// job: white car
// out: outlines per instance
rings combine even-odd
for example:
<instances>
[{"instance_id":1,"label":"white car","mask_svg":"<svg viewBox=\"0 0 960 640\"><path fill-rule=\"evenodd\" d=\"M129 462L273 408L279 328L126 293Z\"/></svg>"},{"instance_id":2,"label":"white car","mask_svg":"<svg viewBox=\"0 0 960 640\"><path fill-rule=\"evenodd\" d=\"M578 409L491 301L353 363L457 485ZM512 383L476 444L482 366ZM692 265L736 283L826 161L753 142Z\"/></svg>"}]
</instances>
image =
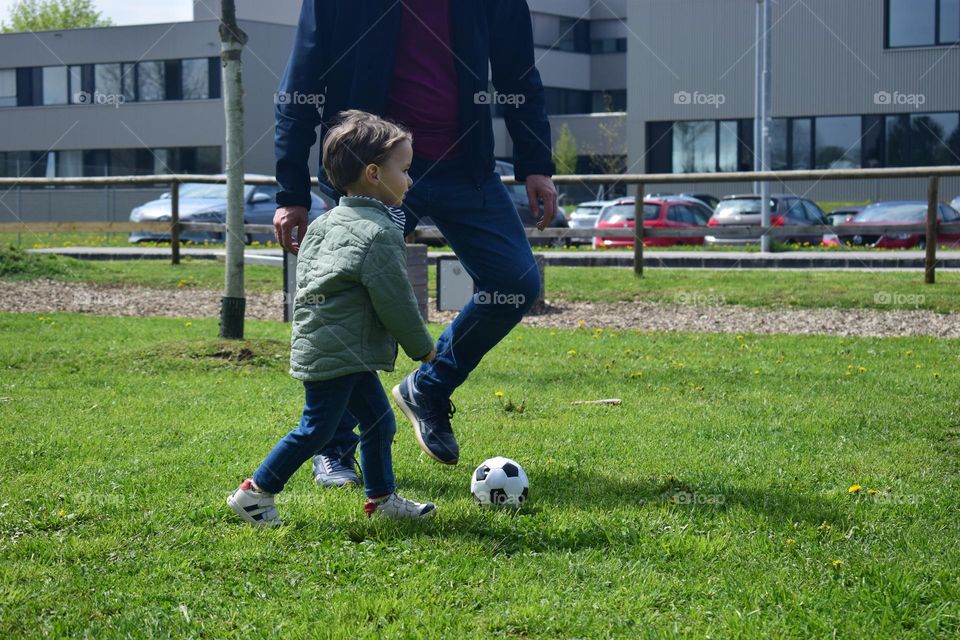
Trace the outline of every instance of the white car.
<instances>
[{"instance_id":1,"label":"white car","mask_svg":"<svg viewBox=\"0 0 960 640\"><path fill-rule=\"evenodd\" d=\"M576 208L568 217L568 222L570 230L581 229L591 229L595 227L603 208L612 201L589 201L578 204ZM574 245L592 244L593 240L593 232L588 235L579 236L571 234L570 243Z\"/></svg>"}]
</instances>

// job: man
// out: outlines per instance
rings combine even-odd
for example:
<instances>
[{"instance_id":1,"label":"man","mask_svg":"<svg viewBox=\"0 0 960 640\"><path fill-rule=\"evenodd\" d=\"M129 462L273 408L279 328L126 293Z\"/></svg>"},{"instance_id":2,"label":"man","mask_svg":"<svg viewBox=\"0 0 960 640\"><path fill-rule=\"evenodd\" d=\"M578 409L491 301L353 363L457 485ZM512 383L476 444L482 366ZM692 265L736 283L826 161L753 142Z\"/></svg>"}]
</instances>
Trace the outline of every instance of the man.
<instances>
[{"instance_id":1,"label":"man","mask_svg":"<svg viewBox=\"0 0 960 640\"><path fill-rule=\"evenodd\" d=\"M509 333L539 296L540 279L521 221L503 184L495 173L491 102L505 103L504 120L513 141L516 178L525 182L532 210L544 209L538 228L549 226L556 214L557 196L552 177L550 126L544 109L543 86L535 66L530 11L525 0L304 0L294 45L278 94L276 137L277 210L274 221L279 242L295 254L307 227L310 192L308 158L319 125L322 137L341 110L359 109L390 118L408 127L413 135L414 160L409 173L414 183L395 219L408 235L423 217L431 217L477 285L478 293L438 339L436 359L422 365L393 389L393 398L412 424L419 447L433 459L444 464L457 464L460 451L450 423L456 408L449 398L485 355ZM315 478L322 487L357 483L354 454L358 440L353 417L345 414L332 441L314 458ZM339 199L320 168L321 189ZM489 95L488 70L497 94Z\"/></svg>"}]
</instances>

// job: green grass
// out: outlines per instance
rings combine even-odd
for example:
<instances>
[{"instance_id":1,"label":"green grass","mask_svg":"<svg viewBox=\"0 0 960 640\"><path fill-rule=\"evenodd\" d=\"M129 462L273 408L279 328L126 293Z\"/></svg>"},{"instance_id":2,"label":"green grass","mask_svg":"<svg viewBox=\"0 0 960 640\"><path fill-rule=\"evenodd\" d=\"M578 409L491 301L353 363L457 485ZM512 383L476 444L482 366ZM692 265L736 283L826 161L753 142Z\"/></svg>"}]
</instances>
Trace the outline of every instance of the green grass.
<instances>
[{"instance_id":1,"label":"green grass","mask_svg":"<svg viewBox=\"0 0 960 640\"><path fill-rule=\"evenodd\" d=\"M945 340L667 334L519 328L494 349L455 396L462 463L450 469L424 459L402 421L393 452L401 491L439 505L433 522L404 524L370 522L363 517L359 491L318 489L304 467L277 500L288 527L258 532L238 523L223 499L298 419L303 388L285 373L289 328L281 323L249 322L247 343L224 345L215 340L217 321L0 313L0 359L0 445L6 453L0 477L0 636L181 637L730 637L955 638L960 631L960 528L956 516L960 430L960 343ZM498 453L517 458L531 477L531 502L518 514L483 511L472 503L467 487L474 464ZM571 399L623 398L620 407L571 407ZM504 413L494 391L527 405L524 413ZM392 386L413 364L401 357L397 372L382 376Z\"/></svg>"},{"instance_id":2,"label":"green grass","mask_svg":"<svg viewBox=\"0 0 960 640\"><path fill-rule=\"evenodd\" d=\"M547 297L575 301L603 302L641 300L666 303L735 304L750 306L785 306L803 308L829 308L926 309L942 312L960 311L960 272L938 272L936 285L923 285L923 273L918 271L882 271L870 272L848 271L647 269L643 278L637 279L629 268L565 268L551 267L546 270Z\"/></svg>"},{"instance_id":3,"label":"green grass","mask_svg":"<svg viewBox=\"0 0 960 640\"><path fill-rule=\"evenodd\" d=\"M79 281L106 284L126 284L162 288L192 287L209 288L222 288L224 284L224 263L217 260L181 258L181 265L173 265L167 260L150 259L107 261L87 261L49 254L28 253L10 246L0 246L0 277L25 280L43 277L65 281ZM282 269L268 266L246 265L244 270L246 289L251 292L272 293L279 291L282 286Z\"/></svg>"}]
</instances>

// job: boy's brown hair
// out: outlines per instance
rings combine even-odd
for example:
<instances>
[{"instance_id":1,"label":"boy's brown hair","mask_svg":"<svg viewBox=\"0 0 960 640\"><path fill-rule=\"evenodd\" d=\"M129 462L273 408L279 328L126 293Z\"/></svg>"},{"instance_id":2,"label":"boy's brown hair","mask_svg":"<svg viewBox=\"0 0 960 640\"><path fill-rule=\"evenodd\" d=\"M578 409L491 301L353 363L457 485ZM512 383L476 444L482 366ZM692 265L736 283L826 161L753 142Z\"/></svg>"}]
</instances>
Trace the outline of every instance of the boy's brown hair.
<instances>
[{"instance_id":1,"label":"boy's brown hair","mask_svg":"<svg viewBox=\"0 0 960 640\"><path fill-rule=\"evenodd\" d=\"M339 113L338 123L329 130L324 140L322 150L322 163L330 183L341 193L346 193L346 187L357 181L368 164L381 164L394 148L406 139L412 143L412 135L406 128L370 113L358 110L350 110Z\"/></svg>"}]
</instances>

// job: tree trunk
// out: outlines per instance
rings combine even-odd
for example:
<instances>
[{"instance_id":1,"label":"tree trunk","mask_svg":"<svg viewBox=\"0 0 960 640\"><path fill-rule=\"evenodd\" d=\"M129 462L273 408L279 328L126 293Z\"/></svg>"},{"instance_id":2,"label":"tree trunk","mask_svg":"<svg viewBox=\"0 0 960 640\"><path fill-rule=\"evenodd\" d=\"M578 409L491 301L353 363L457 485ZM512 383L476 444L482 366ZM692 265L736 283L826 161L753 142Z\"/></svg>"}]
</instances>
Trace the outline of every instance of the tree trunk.
<instances>
[{"instance_id":1,"label":"tree trunk","mask_svg":"<svg viewBox=\"0 0 960 640\"><path fill-rule=\"evenodd\" d=\"M244 181L243 96L241 54L248 37L237 25L234 0L221 0L221 22L219 29L221 44L226 131L225 135L227 191L225 290L221 302L220 325L220 337L230 339L242 339L244 330L245 299L244 294L244 251L246 235L244 229Z\"/></svg>"}]
</instances>

